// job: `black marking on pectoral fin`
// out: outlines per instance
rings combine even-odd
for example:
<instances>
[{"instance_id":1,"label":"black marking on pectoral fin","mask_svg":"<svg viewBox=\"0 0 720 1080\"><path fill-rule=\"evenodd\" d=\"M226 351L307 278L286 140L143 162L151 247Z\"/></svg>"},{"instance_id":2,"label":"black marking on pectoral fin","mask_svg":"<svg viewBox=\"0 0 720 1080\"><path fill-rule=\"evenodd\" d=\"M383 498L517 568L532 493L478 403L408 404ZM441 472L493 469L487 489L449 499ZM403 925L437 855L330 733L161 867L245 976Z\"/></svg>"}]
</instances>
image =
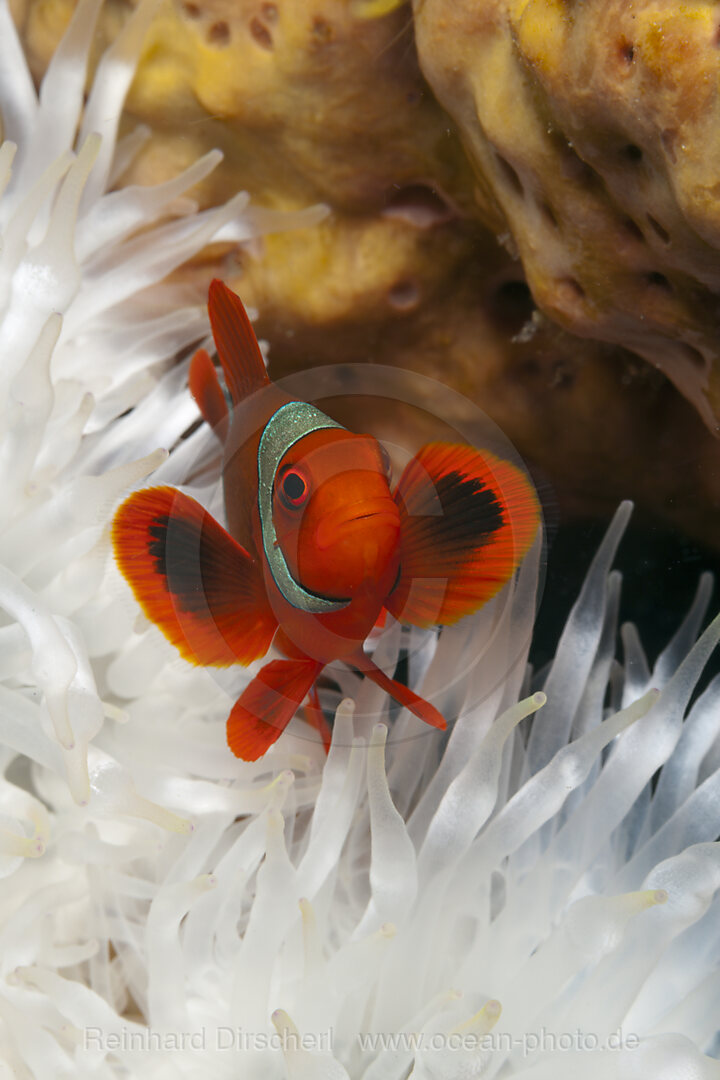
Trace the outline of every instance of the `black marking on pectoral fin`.
<instances>
[{"instance_id":1,"label":"black marking on pectoral fin","mask_svg":"<svg viewBox=\"0 0 720 1080\"><path fill-rule=\"evenodd\" d=\"M529 547L539 524L539 508L532 484L517 466L467 445L432 443L424 446L406 467L394 494L401 512L400 577L385 606L398 619L418 626L447 625L478 609L506 583Z\"/></svg>"},{"instance_id":2,"label":"black marking on pectoral fin","mask_svg":"<svg viewBox=\"0 0 720 1080\"><path fill-rule=\"evenodd\" d=\"M113 541L117 562L149 619L155 623L186 659L195 664L223 667L238 663L246 664L266 654L277 626L266 596L260 566L198 502L171 487L159 487L136 492L120 506L113 523Z\"/></svg>"}]
</instances>

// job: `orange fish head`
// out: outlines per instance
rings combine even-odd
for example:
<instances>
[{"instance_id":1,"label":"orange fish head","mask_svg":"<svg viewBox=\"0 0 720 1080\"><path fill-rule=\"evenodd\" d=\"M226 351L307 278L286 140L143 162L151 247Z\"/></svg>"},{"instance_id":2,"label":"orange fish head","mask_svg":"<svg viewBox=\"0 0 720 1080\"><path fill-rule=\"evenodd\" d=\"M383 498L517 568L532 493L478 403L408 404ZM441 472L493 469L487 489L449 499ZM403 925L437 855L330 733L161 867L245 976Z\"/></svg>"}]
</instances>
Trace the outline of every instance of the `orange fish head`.
<instances>
[{"instance_id":1,"label":"orange fish head","mask_svg":"<svg viewBox=\"0 0 720 1080\"><path fill-rule=\"evenodd\" d=\"M341 429L330 429L312 433L294 444L282 459L276 473L273 497L273 517L278 541L293 577L310 592L330 598L351 599L361 593L383 599L392 588L398 573L399 555L400 514L389 487L389 465L386 452L372 436L353 434Z\"/></svg>"}]
</instances>

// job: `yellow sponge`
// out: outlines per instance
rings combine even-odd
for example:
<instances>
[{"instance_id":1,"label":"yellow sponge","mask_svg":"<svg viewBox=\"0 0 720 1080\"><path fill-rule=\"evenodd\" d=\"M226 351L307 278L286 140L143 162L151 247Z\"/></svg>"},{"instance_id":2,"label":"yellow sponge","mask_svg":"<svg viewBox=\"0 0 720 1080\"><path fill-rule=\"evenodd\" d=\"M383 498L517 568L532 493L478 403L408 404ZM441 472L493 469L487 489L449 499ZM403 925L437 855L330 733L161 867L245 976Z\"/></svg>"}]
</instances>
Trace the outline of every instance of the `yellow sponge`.
<instances>
[{"instance_id":1,"label":"yellow sponge","mask_svg":"<svg viewBox=\"0 0 720 1080\"><path fill-rule=\"evenodd\" d=\"M576 334L625 345L662 369L715 431L720 413L720 251L720 96L720 21L716 4L667 0L583 0L416 0L416 34L421 65L438 98L458 124L480 184L479 214L496 227L500 213L523 264L532 293L540 308Z\"/></svg>"}]
</instances>

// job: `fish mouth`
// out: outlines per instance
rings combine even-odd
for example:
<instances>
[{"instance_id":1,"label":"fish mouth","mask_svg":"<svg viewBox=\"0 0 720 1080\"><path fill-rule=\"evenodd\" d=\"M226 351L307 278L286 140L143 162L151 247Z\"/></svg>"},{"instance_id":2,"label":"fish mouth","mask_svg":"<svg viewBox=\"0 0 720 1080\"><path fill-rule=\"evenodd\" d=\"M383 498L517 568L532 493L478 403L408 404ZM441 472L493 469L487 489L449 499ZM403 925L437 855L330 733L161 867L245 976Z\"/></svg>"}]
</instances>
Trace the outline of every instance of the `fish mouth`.
<instances>
[{"instance_id":1,"label":"fish mouth","mask_svg":"<svg viewBox=\"0 0 720 1080\"><path fill-rule=\"evenodd\" d=\"M360 514L348 519L351 522L373 518L380 518L395 521L397 516L387 511L376 511Z\"/></svg>"},{"instance_id":2,"label":"fish mouth","mask_svg":"<svg viewBox=\"0 0 720 1080\"><path fill-rule=\"evenodd\" d=\"M372 521L374 527L388 527L400 531L400 518L397 506L392 500L384 498L362 503L357 508L357 512L353 513L351 508L345 508L339 513L331 514L319 524L316 534L316 540L319 547L325 549L355 530L359 522Z\"/></svg>"}]
</instances>

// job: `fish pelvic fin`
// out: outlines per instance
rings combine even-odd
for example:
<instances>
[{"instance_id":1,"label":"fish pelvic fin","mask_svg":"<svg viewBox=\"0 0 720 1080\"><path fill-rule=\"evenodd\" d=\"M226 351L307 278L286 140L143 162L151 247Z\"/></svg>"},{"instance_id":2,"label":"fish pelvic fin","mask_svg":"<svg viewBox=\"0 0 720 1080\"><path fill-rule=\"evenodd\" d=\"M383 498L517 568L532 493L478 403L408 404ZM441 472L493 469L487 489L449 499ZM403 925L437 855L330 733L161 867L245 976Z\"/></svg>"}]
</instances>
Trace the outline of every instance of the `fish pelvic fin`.
<instances>
[{"instance_id":1,"label":"fish pelvic fin","mask_svg":"<svg viewBox=\"0 0 720 1080\"><path fill-rule=\"evenodd\" d=\"M373 660L362 651L348 661L382 689L392 698L422 720L431 726L445 731L447 725L444 717L432 704L389 676L375 664Z\"/></svg>"},{"instance_id":2,"label":"fish pelvic fin","mask_svg":"<svg viewBox=\"0 0 720 1080\"><path fill-rule=\"evenodd\" d=\"M311 659L295 660L272 660L265 665L245 689L234 706L227 721L227 743L234 755L246 761L257 761L278 738L296 712L324 665Z\"/></svg>"},{"instance_id":3,"label":"fish pelvic fin","mask_svg":"<svg viewBox=\"0 0 720 1080\"><path fill-rule=\"evenodd\" d=\"M246 665L266 654L278 625L266 597L260 566L197 501L171 487L156 487L135 492L117 509L111 533L117 563L146 615L178 649L183 658L197 665L224 667L239 663Z\"/></svg>"}]
</instances>

